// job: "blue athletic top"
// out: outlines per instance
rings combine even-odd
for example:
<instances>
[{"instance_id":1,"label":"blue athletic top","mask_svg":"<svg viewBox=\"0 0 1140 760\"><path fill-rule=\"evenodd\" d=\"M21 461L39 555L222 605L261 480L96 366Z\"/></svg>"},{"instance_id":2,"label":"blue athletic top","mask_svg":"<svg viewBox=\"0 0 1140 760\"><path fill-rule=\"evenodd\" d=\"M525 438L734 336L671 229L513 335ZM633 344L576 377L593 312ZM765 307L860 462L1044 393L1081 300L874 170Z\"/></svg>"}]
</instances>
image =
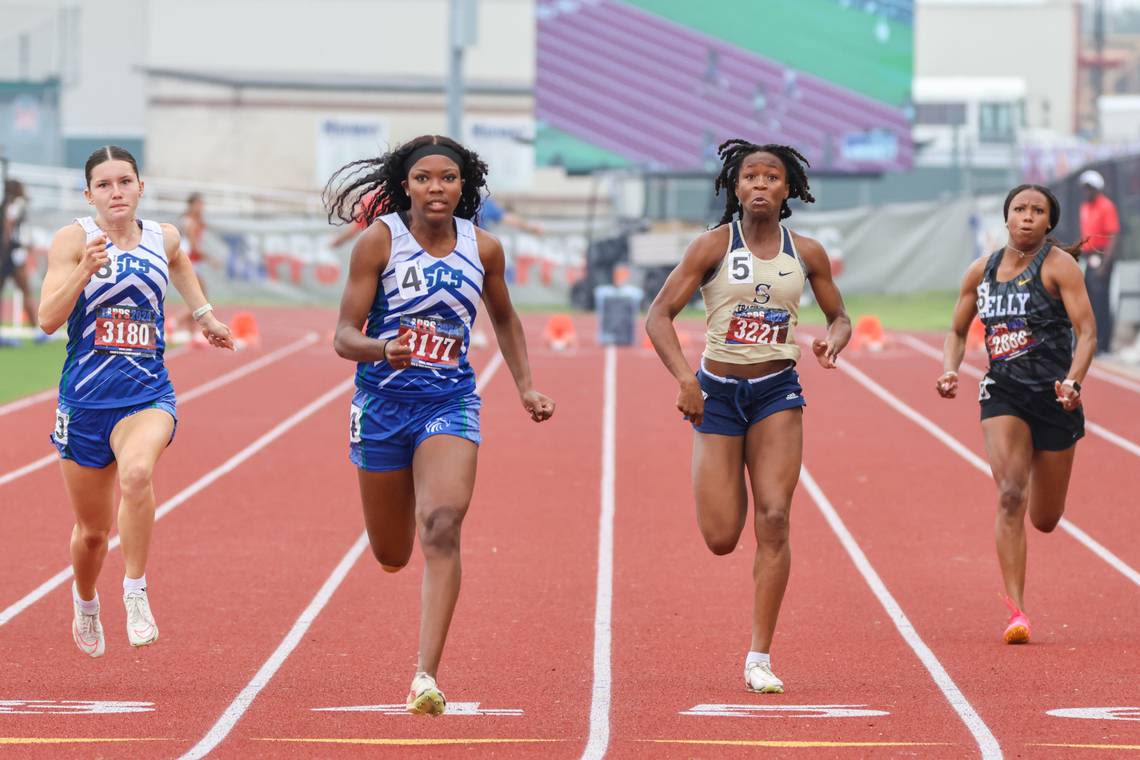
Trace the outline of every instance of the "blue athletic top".
<instances>
[{"instance_id":1,"label":"blue athletic top","mask_svg":"<svg viewBox=\"0 0 1140 760\"><path fill-rule=\"evenodd\" d=\"M455 217L456 245L452 252L441 258L433 257L416 241L399 213L391 213L378 218L390 229L392 241L390 258L380 278L375 299L366 323L365 334L371 338L391 339L408 330L414 333L412 366L395 371L386 361L358 363L356 387L373 394L404 399L440 399L474 392L475 378L467 357L470 332L481 295L484 271L479 257L475 225L469 220Z\"/></svg>"},{"instance_id":2,"label":"blue athletic top","mask_svg":"<svg viewBox=\"0 0 1140 760\"><path fill-rule=\"evenodd\" d=\"M68 345L59 388L59 399L70 406L81 408L110 408L136 405L174 392L162 359L165 347L163 304L169 280L168 266L161 227L156 221L138 220L142 235L138 246L132 251L122 251L110 242L106 243L110 262L93 275L80 295L67 323ZM75 220L84 229L88 241L103 234L90 216Z\"/></svg>"}]
</instances>

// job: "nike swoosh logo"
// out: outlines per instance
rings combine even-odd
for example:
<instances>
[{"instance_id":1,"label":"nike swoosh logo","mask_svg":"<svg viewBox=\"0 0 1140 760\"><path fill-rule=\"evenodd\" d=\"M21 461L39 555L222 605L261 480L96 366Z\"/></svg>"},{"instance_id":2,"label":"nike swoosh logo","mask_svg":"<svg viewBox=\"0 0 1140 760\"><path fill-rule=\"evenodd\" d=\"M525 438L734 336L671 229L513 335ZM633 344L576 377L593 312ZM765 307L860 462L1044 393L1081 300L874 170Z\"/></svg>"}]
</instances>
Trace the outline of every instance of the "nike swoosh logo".
<instances>
[{"instance_id":1,"label":"nike swoosh logo","mask_svg":"<svg viewBox=\"0 0 1140 760\"><path fill-rule=\"evenodd\" d=\"M794 269L793 271L786 272L780 271L778 272L779 276L786 276L794 273Z\"/></svg>"},{"instance_id":2,"label":"nike swoosh logo","mask_svg":"<svg viewBox=\"0 0 1140 760\"><path fill-rule=\"evenodd\" d=\"M73 625L73 631L76 640L82 650L86 653L94 652L98 646L98 639L96 638L89 643L79 632L76 626Z\"/></svg>"},{"instance_id":3,"label":"nike swoosh logo","mask_svg":"<svg viewBox=\"0 0 1140 760\"><path fill-rule=\"evenodd\" d=\"M1028 283L1030 282L1031 278L1025 278L1025 279L1017 281L1016 285L1020 286L1023 286Z\"/></svg>"}]
</instances>

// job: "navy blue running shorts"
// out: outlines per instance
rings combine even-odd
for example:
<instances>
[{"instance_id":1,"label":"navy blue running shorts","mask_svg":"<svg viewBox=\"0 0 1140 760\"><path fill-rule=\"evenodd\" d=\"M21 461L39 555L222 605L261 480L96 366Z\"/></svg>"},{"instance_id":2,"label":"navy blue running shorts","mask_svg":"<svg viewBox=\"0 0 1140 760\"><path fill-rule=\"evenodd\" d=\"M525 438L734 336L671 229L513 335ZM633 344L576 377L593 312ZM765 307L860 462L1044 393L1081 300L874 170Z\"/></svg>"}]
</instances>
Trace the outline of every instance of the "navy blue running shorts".
<instances>
[{"instance_id":1,"label":"navy blue running shorts","mask_svg":"<svg viewBox=\"0 0 1140 760\"><path fill-rule=\"evenodd\" d=\"M744 436L750 427L775 413L789 409L805 407L806 403L796 370L791 366L776 373L755 379L747 379L732 377L721 377L709 373L702 367L696 375L705 398L703 419L700 425L693 425L695 431L703 433L734 436Z\"/></svg>"}]
</instances>

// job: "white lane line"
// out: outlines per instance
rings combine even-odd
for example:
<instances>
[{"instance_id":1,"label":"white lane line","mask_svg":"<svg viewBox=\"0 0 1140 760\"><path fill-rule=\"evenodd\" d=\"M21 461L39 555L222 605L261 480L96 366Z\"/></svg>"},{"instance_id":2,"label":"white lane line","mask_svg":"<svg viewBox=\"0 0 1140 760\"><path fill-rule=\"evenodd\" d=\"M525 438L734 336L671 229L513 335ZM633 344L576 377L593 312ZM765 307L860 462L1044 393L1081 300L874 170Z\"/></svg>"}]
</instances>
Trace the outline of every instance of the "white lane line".
<instances>
[{"instance_id":1,"label":"white lane line","mask_svg":"<svg viewBox=\"0 0 1140 760\"><path fill-rule=\"evenodd\" d=\"M287 345L192 389L178 396L179 405L183 404L226 385L279 360L314 343L319 337L316 332L308 332L305 336ZM52 453L21 467L0 476L0 487L28 474L51 464L59 459L58 453ZM57 391L51 391L53 396Z\"/></svg>"},{"instance_id":2,"label":"white lane line","mask_svg":"<svg viewBox=\"0 0 1140 760\"><path fill-rule=\"evenodd\" d=\"M1110 442L1136 456L1140 458L1140 446L1133 442L1091 421L1086 418L1086 426L1090 432ZM910 347L926 356L941 362L943 357L941 352L918 339L900 333L899 338ZM984 371L964 361L959 368L973 377L980 378L984 375Z\"/></svg>"},{"instance_id":3,"label":"white lane line","mask_svg":"<svg viewBox=\"0 0 1140 760\"><path fill-rule=\"evenodd\" d=\"M55 387L41 392L0 405L0 416L2 416L39 403L45 401L55 399L58 391Z\"/></svg>"},{"instance_id":4,"label":"white lane line","mask_svg":"<svg viewBox=\"0 0 1140 760\"><path fill-rule=\"evenodd\" d=\"M850 362L844 362L837 365L839 369L848 374L878 398L925 430L989 478L993 477L987 463L930 420L907 405L861 371L852 366ZM1140 573L1122 560L1066 518L1062 518L1058 526L1075 538L1083 545L1135 584L1140 587Z\"/></svg>"},{"instance_id":5,"label":"white lane line","mask_svg":"<svg viewBox=\"0 0 1140 760\"><path fill-rule=\"evenodd\" d=\"M182 756L182 760L203 758L220 744L244 715L263 688L267 685L302 640L308 629L343 581L354 564L368 546L366 530L356 540L334 569L277 647L202 739ZM496 352L485 369L479 375L476 392L480 392L489 383L503 362L501 354Z\"/></svg>"},{"instance_id":6,"label":"white lane line","mask_svg":"<svg viewBox=\"0 0 1140 760\"><path fill-rule=\"evenodd\" d=\"M203 758L221 743L248 709L261 691L269 682L301 641L310 626L323 609L357 560L368 546L368 538L366 530L356 540L334 569L275 650L200 741L182 756L182 760Z\"/></svg>"},{"instance_id":7,"label":"white lane line","mask_svg":"<svg viewBox=\"0 0 1140 760\"><path fill-rule=\"evenodd\" d=\"M612 637L613 558L614 542L616 426L616 348L608 345L605 355L600 508L594 635L593 681L588 740L581 760L601 760L607 752L610 734L610 716L612 693L611 657Z\"/></svg>"},{"instance_id":8,"label":"white lane line","mask_svg":"<svg viewBox=\"0 0 1140 760\"><path fill-rule=\"evenodd\" d=\"M51 388L26 397L14 400L5 404L0 404L0 417L8 414L42 402L57 399L58 388ZM170 360L186 353L187 348L183 347L172 351L165 354L164 360Z\"/></svg>"},{"instance_id":9,"label":"white lane line","mask_svg":"<svg viewBox=\"0 0 1140 760\"><path fill-rule=\"evenodd\" d=\"M926 669L948 702L973 736L984 760L997 760L1003 757L1000 746L992 732L972 706L929 647L922 639L865 555L828 499L806 468L801 467L801 481L853 562L905 641Z\"/></svg>"},{"instance_id":10,"label":"white lane line","mask_svg":"<svg viewBox=\"0 0 1140 760\"><path fill-rule=\"evenodd\" d=\"M255 440L221 465L213 469L158 507L155 514L155 522L216 481L236 468L301 422L335 399L339 398L353 386L353 378L341 382ZM69 565L19 600L0 612L0 626L4 625L72 577L72 570ZM120 538L117 534L109 543L109 550L115 550L120 544Z\"/></svg>"},{"instance_id":11,"label":"white lane line","mask_svg":"<svg viewBox=\"0 0 1140 760\"><path fill-rule=\"evenodd\" d=\"M54 461L58 461L59 457L58 453L52 453L0 476L0 486L12 481L16 480L26 475L49 465ZM45 434L48 432L45 424Z\"/></svg>"},{"instance_id":12,"label":"white lane line","mask_svg":"<svg viewBox=\"0 0 1140 760\"><path fill-rule=\"evenodd\" d=\"M1094 366L1089 369L1089 374L1098 379L1128 390L1138 393L1140 393L1140 384L1126 379L1110 371L1100 369Z\"/></svg>"}]
</instances>

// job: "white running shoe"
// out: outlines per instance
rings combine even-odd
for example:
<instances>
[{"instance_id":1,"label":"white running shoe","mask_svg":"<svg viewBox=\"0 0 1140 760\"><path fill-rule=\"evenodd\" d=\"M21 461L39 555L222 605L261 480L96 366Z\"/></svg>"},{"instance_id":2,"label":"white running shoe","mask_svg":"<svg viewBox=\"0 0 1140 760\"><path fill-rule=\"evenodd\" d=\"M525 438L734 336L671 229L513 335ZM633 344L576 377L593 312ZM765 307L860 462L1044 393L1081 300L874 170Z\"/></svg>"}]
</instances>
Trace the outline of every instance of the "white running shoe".
<instances>
[{"instance_id":1,"label":"white running shoe","mask_svg":"<svg viewBox=\"0 0 1140 760\"><path fill-rule=\"evenodd\" d=\"M159 632L150 609L146 589L128 591L124 595L124 602L127 614L127 631L130 644L136 647L146 646L154 643L158 640Z\"/></svg>"},{"instance_id":2,"label":"white running shoe","mask_svg":"<svg viewBox=\"0 0 1140 760\"><path fill-rule=\"evenodd\" d=\"M745 664L744 677L748 690L757 693L772 693L776 694L785 693L782 681L774 675L769 664L760 662L753 662Z\"/></svg>"},{"instance_id":3,"label":"white running shoe","mask_svg":"<svg viewBox=\"0 0 1140 760\"><path fill-rule=\"evenodd\" d=\"M105 651L105 640L98 612L91 614L85 614L81 610L78 602L73 599L74 614L72 631L74 640L79 649L85 654L91 657L102 657Z\"/></svg>"},{"instance_id":4,"label":"white running shoe","mask_svg":"<svg viewBox=\"0 0 1140 760\"><path fill-rule=\"evenodd\" d=\"M446 707L446 700L443 693L439 689L434 678L424 673L417 673L413 679L406 705L408 712L413 714L438 716L444 714Z\"/></svg>"}]
</instances>

